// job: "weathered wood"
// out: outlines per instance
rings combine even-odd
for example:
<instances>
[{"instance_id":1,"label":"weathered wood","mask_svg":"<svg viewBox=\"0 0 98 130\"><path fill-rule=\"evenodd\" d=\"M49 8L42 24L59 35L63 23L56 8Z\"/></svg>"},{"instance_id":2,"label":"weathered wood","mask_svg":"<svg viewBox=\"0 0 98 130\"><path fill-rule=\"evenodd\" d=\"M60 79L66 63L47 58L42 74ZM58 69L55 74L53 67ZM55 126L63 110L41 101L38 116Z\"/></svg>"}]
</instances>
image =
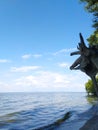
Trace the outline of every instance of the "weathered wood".
<instances>
[{"instance_id":1,"label":"weathered wood","mask_svg":"<svg viewBox=\"0 0 98 130\"><path fill-rule=\"evenodd\" d=\"M70 54L71 56L79 54L77 55L80 55L79 58L76 59L76 60L70 67L71 70L80 70L85 73L92 79L96 93L97 97L98 95L98 87L97 83L96 78L95 78L98 71L98 51L94 46L90 47L87 47L85 44L82 34L81 33L79 34L80 38L80 44L79 42L77 49L79 50L74 52L73 52Z\"/></svg>"}]
</instances>

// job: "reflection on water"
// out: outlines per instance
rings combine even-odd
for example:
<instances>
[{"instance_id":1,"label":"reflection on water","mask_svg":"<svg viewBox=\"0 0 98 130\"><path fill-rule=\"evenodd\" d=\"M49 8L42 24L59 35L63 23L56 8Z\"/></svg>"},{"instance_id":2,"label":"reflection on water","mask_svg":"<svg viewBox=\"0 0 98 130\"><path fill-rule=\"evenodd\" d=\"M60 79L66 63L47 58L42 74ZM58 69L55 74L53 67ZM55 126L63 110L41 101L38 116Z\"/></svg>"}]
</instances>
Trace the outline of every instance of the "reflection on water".
<instances>
[{"instance_id":1,"label":"reflection on water","mask_svg":"<svg viewBox=\"0 0 98 130\"><path fill-rule=\"evenodd\" d=\"M98 97L94 96L86 96L87 101L91 104L94 105L97 103L98 103Z\"/></svg>"}]
</instances>

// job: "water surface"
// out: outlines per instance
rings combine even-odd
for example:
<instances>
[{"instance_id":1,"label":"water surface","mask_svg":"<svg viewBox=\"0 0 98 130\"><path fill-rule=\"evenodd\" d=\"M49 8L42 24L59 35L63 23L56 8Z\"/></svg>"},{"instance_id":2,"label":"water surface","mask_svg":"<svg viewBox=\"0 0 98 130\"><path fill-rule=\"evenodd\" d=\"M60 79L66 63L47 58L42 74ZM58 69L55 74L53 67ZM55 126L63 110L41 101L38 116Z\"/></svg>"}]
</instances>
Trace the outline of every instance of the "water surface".
<instances>
[{"instance_id":1,"label":"water surface","mask_svg":"<svg viewBox=\"0 0 98 130\"><path fill-rule=\"evenodd\" d=\"M86 97L86 93L0 93L0 130L35 130L43 127L48 126L52 124L57 120L62 118L67 112L72 112L72 116L71 117L68 121L72 120L75 118L77 118L77 115L85 111L91 107L91 103L89 101Z\"/></svg>"}]
</instances>

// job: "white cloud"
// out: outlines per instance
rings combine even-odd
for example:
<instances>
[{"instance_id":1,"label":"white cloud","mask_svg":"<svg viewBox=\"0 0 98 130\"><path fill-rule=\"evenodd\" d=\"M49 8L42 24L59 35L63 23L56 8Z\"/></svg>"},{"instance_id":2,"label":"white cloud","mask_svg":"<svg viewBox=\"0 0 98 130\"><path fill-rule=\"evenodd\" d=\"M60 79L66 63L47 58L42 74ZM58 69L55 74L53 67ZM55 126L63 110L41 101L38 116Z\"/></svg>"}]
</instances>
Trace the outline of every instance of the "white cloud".
<instances>
[{"instance_id":1,"label":"white cloud","mask_svg":"<svg viewBox=\"0 0 98 130\"><path fill-rule=\"evenodd\" d=\"M39 54L38 54L31 55L35 58L39 58L43 55Z\"/></svg>"},{"instance_id":2,"label":"white cloud","mask_svg":"<svg viewBox=\"0 0 98 130\"><path fill-rule=\"evenodd\" d=\"M15 72L26 72L30 70L37 70L33 72L35 73L21 73L21 75L20 75L17 73L12 73L7 77L6 81L2 82L1 80L0 85L0 92L29 92L46 91L51 91L51 92L55 91L60 92L78 92L85 91L85 82L87 82L88 77L84 74L79 71L69 71L71 70L66 71L63 73L47 71L39 71L38 69L39 67L37 68L33 66L24 66L26 67L15 68L17 67L12 68L12 71Z\"/></svg>"},{"instance_id":3,"label":"white cloud","mask_svg":"<svg viewBox=\"0 0 98 130\"><path fill-rule=\"evenodd\" d=\"M31 75L25 76L23 76L15 80L14 79L14 84L13 82L14 86L18 87L16 86L20 87L18 86L23 86L27 87L25 89L27 90L32 87L32 90L38 88L39 88L39 91L50 90L52 91L55 87L55 90L59 88L66 87L66 86L69 82L67 76L57 73L46 71L39 71L41 72L37 72L35 76Z\"/></svg>"},{"instance_id":4,"label":"white cloud","mask_svg":"<svg viewBox=\"0 0 98 130\"><path fill-rule=\"evenodd\" d=\"M11 62L9 60L5 59L0 59L0 63L4 63Z\"/></svg>"},{"instance_id":5,"label":"white cloud","mask_svg":"<svg viewBox=\"0 0 98 130\"><path fill-rule=\"evenodd\" d=\"M31 56L31 54L26 54L21 57L24 59L29 59Z\"/></svg>"},{"instance_id":6,"label":"white cloud","mask_svg":"<svg viewBox=\"0 0 98 130\"><path fill-rule=\"evenodd\" d=\"M12 90L23 91L62 91L69 92L67 91L72 92L70 91L76 92L81 91L79 92L84 91L85 91L84 86L84 85L87 80L86 76L80 73L76 72L72 74L63 74L54 72L44 71L39 71L35 74L37 75L33 75L23 76L17 79L13 80L13 81L12 85L9 85L13 87L12 88ZM15 88L13 88L14 85Z\"/></svg>"},{"instance_id":7,"label":"white cloud","mask_svg":"<svg viewBox=\"0 0 98 130\"><path fill-rule=\"evenodd\" d=\"M21 67L13 67L11 68L11 72L27 72L32 70L36 70L42 67L38 66L23 66Z\"/></svg>"},{"instance_id":8,"label":"white cloud","mask_svg":"<svg viewBox=\"0 0 98 130\"><path fill-rule=\"evenodd\" d=\"M24 78L24 76L20 78L15 80L16 85L29 86L38 85L38 82L35 76L29 75L30 76L25 76Z\"/></svg>"},{"instance_id":9,"label":"white cloud","mask_svg":"<svg viewBox=\"0 0 98 130\"><path fill-rule=\"evenodd\" d=\"M26 54L22 56L22 59L26 59L25 60L33 57L34 58L39 58L43 55L39 54L32 54L34 55L30 54Z\"/></svg>"},{"instance_id":10,"label":"white cloud","mask_svg":"<svg viewBox=\"0 0 98 130\"><path fill-rule=\"evenodd\" d=\"M74 51L77 49L75 48L70 48L66 49L62 49L52 54L54 55L63 54Z\"/></svg>"},{"instance_id":11,"label":"white cloud","mask_svg":"<svg viewBox=\"0 0 98 130\"><path fill-rule=\"evenodd\" d=\"M8 84L2 81L0 81L0 92L9 92L10 90L10 88ZM12 90L12 87L11 88Z\"/></svg>"},{"instance_id":12,"label":"white cloud","mask_svg":"<svg viewBox=\"0 0 98 130\"><path fill-rule=\"evenodd\" d=\"M62 63L58 63L59 67L65 68L69 68L70 67L69 63L64 62Z\"/></svg>"}]
</instances>

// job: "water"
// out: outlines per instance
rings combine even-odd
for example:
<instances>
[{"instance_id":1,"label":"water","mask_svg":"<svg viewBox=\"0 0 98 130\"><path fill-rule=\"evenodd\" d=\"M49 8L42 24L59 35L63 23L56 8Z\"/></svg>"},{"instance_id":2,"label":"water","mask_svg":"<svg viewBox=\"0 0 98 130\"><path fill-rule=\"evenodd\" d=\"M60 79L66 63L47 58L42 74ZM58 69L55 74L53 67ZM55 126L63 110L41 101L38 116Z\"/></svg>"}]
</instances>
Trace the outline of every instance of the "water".
<instances>
[{"instance_id":1,"label":"water","mask_svg":"<svg viewBox=\"0 0 98 130\"><path fill-rule=\"evenodd\" d=\"M67 112L72 112L72 116L71 117L68 121L72 120L77 117L78 114L83 112L90 108L91 106L89 99L86 98L86 93L1 93L0 96L0 130L34 130L43 127L48 126L52 124L57 120L62 118Z\"/></svg>"}]
</instances>

